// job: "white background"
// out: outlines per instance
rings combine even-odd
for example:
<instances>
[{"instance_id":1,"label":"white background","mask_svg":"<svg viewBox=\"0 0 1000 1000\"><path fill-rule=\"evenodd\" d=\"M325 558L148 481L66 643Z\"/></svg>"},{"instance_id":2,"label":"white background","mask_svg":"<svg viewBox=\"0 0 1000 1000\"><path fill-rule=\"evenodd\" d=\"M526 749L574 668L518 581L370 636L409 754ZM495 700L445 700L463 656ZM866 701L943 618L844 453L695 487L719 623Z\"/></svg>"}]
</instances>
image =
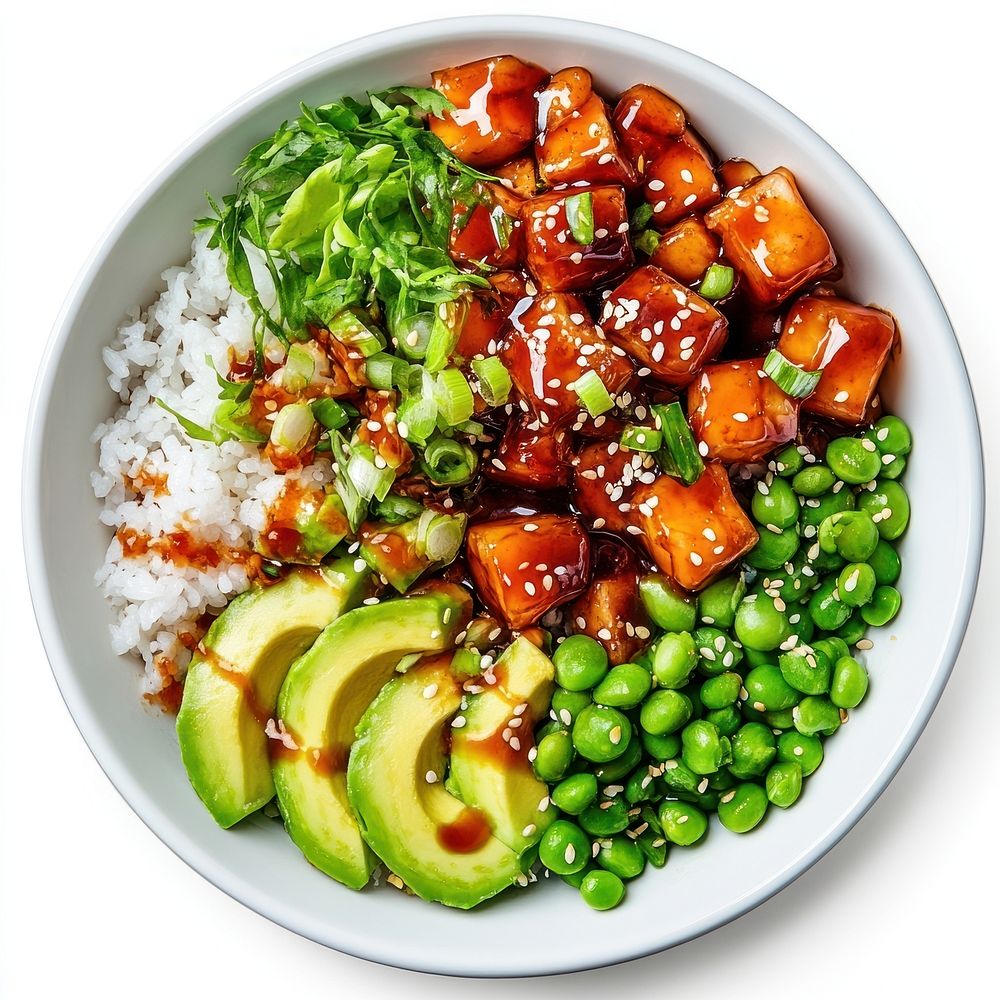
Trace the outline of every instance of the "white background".
<instances>
[{"instance_id":1,"label":"white background","mask_svg":"<svg viewBox=\"0 0 1000 1000\"><path fill-rule=\"evenodd\" d=\"M35 633L16 537L22 420L42 345L74 275L123 201L200 125L257 83L329 45L413 19L463 13L563 13L652 34L730 68L786 105L838 148L883 199L921 255L949 310L975 384L990 472L1000 458L1000 402L995 289L998 283L996 98L1000 90L994 39L980 4L804 3L794 0L649 4L576 3L561 10L535 4L424 5L400 2L212 0L53 4L34 2L8 6L0 42L3 112L0 146L0 312L6 453L0 502L6 558L0 575L2 756L0 760L0 994L5 1000L87 994L143 998L235 996L441 997L537 995L602 997L621 991L687 996L738 989L746 999L789 991L807 997L914 995L995 984L1000 812L1000 670L995 651L1000 539L990 523L977 607L952 683L918 746L883 798L839 847L779 896L734 924L666 954L615 969L540 982L474 984L384 969L330 952L271 924L223 895L177 860L137 819L99 771L62 704ZM927 400L947 420L948 399ZM947 544L947 510L941 510L942 545ZM919 572L934 573L933 552Z\"/></svg>"}]
</instances>

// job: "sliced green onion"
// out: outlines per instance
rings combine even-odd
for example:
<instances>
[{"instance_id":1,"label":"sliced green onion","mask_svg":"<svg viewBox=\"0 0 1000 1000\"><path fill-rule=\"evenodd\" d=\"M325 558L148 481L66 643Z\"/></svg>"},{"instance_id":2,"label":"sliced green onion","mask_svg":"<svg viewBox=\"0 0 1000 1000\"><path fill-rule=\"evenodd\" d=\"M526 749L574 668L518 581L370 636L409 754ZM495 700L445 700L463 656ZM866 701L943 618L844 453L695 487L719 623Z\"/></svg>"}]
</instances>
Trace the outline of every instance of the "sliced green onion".
<instances>
[{"instance_id":1,"label":"sliced green onion","mask_svg":"<svg viewBox=\"0 0 1000 1000\"><path fill-rule=\"evenodd\" d=\"M663 436L663 445L657 456L659 463L665 473L679 479L687 485L691 485L698 480L704 470L704 464L681 404L676 401L666 405L654 403L651 407L656 419L656 424Z\"/></svg>"},{"instance_id":2,"label":"sliced green onion","mask_svg":"<svg viewBox=\"0 0 1000 1000\"><path fill-rule=\"evenodd\" d=\"M382 461L377 463L375 452L369 445L356 444L351 447L351 454L347 468L347 475L356 488L360 496L367 500L374 498L381 500L385 498L395 480L395 472Z\"/></svg>"},{"instance_id":3,"label":"sliced green onion","mask_svg":"<svg viewBox=\"0 0 1000 1000\"><path fill-rule=\"evenodd\" d=\"M467 676L471 677L479 675L483 672L483 656L475 650L467 648L458 648L454 654L450 666L451 672L457 676Z\"/></svg>"},{"instance_id":4,"label":"sliced green onion","mask_svg":"<svg viewBox=\"0 0 1000 1000\"><path fill-rule=\"evenodd\" d=\"M470 481L475 474L478 463L477 453L469 446L452 438L439 435L432 438L426 446L420 460L421 469L434 484L446 486L461 485Z\"/></svg>"},{"instance_id":5,"label":"sliced green onion","mask_svg":"<svg viewBox=\"0 0 1000 1000\"><path fill-rule=\"evenodd\" d=\"M704 298L714 300L725 298L732 291L734 283L734 270L729 266L713 263L707 269L699 287L699 292Z\"/></svg>"},{"instance_id":6,"label":"sliced green onion","mask_svg":"<svg viewBox=\"0 0 1000 1000\"><path fill-rule=\"evenodd\" d=\"M316 423L312 408L308 402L297 402L286 405L279 410L272 425L270 436L271 443L292 453L297 453L307 445Z\"/></svg>"},{"instance_id":7,"label":"sliced green onion","mask_svg":"<svg viewBox=\"0 0 1000 1000\"><path fill-rule=\"evenodd\" d=\"M496 355L474 360L470 363L478 382L479 393L488 406L495 407L504 405L507 401L512 390L512 380L502 361Z\"/></svg>"},{"instance_id":8,"label":"sliced green onion","mask_svg":"<svg viewBox=\"0 0 1000 1000\"><path fill-rule=\"evenodd\" d=\"M478 421L470 420L458 425L453 428L454 432L468 435L475 438L483 436L486 431L485 425Z\"/></svg>"},{"instance_id":9,"label":"sliced green onion","mask_svg":"<svg viewBox=\"0 0 1000 1000\"><path fill-rule=\"evenodd\" d=\"M441 417L448 426L456 426L470 419L474 412L474 397L470 386L465 376L459 369L452 367L438 373L435 397Z\"/></svg>"},{"instance_id":10,"label":"sliced green onion","mask_svg":"<svg viewBox=\"0 0 1000 1000\"><path fill-rule=\"evenodd\" d=\"M567 221L573 237L578 244L588 245L593 243L595 236L593 205L593 197L590 190L565 197L564 204Z\"/></svg>"},{"instance_id":11,"label":"sliced green onion","mask_svg":"<svg viewBox=\"0 0 1000 1000\"><path fill-rule=\"evenodd\" d=\"M368 381L375 389L384 390L400 387L407 377L408 373L408 365L404 360L388 353L381 352L368 357L365 364L365 374Z\"/></svg>"},{"instance_id":12,"label":"sliced green onion","mask_svg":"<svg viewBox=\"0 0 1000 1000\"><path fill-rule=\"evenodd\" d=\"M384 350L385 346L385 337L358 309L350 308L342 311L335 316L329 326L329 330L338 340L361 353L366 358Z\"/></svg>"},{"instance_id":13,"label":"sliced green onion","mask_svg":"<svg viewBox=\"0 0 1000 1000\"><path fill-rule=\"evenodd\" d=\"M496 205L490 213L490 221L498 247L502 250L506 250L509 246L513 228L513 221L500 205Z\"/></svg>"},{"instance_id":14,"label":"sliced green onion","mask_svg":"<svg viewBox=\"0 0 1000 1000\"><path fill-rule=\"evenodd\" d=\"M331 398L324 397L313 400L311 404L315 418L321 425L329 430L335 430L346 426L354 416L358 415L357 410L349 404L343 404Z\"/></svg>"},{"instance_id":15,"label":"sliced green onion","mask_svg":"<svg viewBox=\"0 0 1000 1000\"><path fill-rule=\"evenodd\" d=\"M614 401L596 371L590 369L575 380L574 389L582 404L586 408L590 415L596 417L614 407Z\"/></svg>"},{"instance_id":16,"label":"sliced green onion","mask_svg":"<svg viewBox=\"0 0 1000 1000\"><path fill-rule=\"evenodd\" d=\"M298 393L307 386L315 373L315 357L307 348L298 343L294 343L289 348L284 366L281 371L281 381L282 387L291 393Z\"/></svg>"},{"instance_id":17,"label":"sliced green onion","mask_svg":"<svg viewBox=\"0 0 1000 1000\"><path fill-rule=\"evenodd\" d=\"M158 398L155 398L156 404L174 417L188 436L194 440L213 441L219 443L216 436L211 429L206 428L187 418Z\"/></svg>"},{"instance_id":18,"label":"sliced green onion","mask_svg":"<svg viewBox=\"0 0 1000 1000\"><path fill-rule=\"evenodd\" d=\"M638 237L634 240L634 244L637 249L648 255L652 255L658 247L661 239L660 234L654 230L648 229L641 232Z\"/></svg>"},{"instance_id":19,"label":"sliced green onion","mask_svg":"<svg viewBox=\"0 0 1000 1000\"><path fill-rule=\"evenodd\" d=\"M375 503L372 507L373 517L392 525L396 525L421 515L425 509L420 502L409 497L390 492L384 499Z\"/></svg>"},{"instance_id":20,"label":"sliced green onion","mask_svg":"<svg viewBox=\"0 0 1000 1000\"><path fill-rule=\"evenodd\" d=\"M348 469L351 456L351 450L342 434L336 430L331 430L329 436L332 446L335 474L334 487L344 506L346 515L352 532L356 532L363 520L367 509L367 499L362 497L348 475Z\"/></svg>"},{"instance_id":21,"label":"sliced green onion","mask_svg":"<svg viewBox=\"0 0 1000 1000\"><path fill-rule=\"evenodd\" d=\"M422 312L408 316L399 323L395 334L396 338L398 351L407 358L414 361L419 361L424 358L436 318L435 314L431 312Z\"/></svg>"},{"instance_id":22,"label":"sliced green onion","mask_svg":"<svg viewBox=\"0 0 1000 1000\"><path fill-rule=\"evenodd\" d=\"M432 562L449 563L455 558L463 542L468 518L465 514L448 515L426 510L420 517L417 525L416 538L417 551Z\"/></svg>"},{"instance_id":23,"label":"sliced green onion","mask_svg":"<svg viewBox=\"0 0 1000 1000\"><path fill-rule=\"evenodd\" d=\"M437 405L433 398L410 396L401 405L397 411L397 429L401 437L409 442L420 444L424 443L436 429L438 412Z\"/></svg>"},{"instance_id":24,"label":"sliced green onion","mask_svg":"<svg viewBox=\"0 0 1000 1000\"><path fill-rule=\"evenodd\" d=\"M436 372L447 367L459 338L460 325L453 323L456 318L454 311L447 309L447 304L443 303L438 307L438 312L428 338L425 350L424 365L429 372ZM447 314L442 317L441 313Z\"/></svg>"},{"instance_id":25,"label":"sliced green onion","mask_svg":"<svg viewBox=\"0 0 1000 1000\"><path fill-rule=\"evenodd\" d=\"M245 422L245 418L250 414L250 401L238 402L233 398L220 403L213 416L213 428L215 432L216 440L231 439L259 444L267 443L268 435L259 431L251 425Z\"/></svg>"},{"instance_id":26,"label":"sliced green onion","mask_svg":"<svg viewBox=\"0 0 1000 1000\"><path fill-rule=\"evenodd\" d=\"M647 202L643 202L637 207L633 213L631 221L631 227L635 230L642 230L649 225L653 217L653 207Z\"/></svg>"},{"instance_id":27,"label":"sliced green onion","mask_svg":"<svg viewBox=\"0 0 1000 1000\"><path fill-rule=\"evenodd\" d=\"M622 432L620 440L621 447L629 450L650 453L658 451L662 445L663 436L661 431L653 428L632 425L628 425Z\"/></svg>"},{"instance_id":28,"label":"sliced green onion","mask_svg":"<svg viewBox=\"0 0 1000 1000\"><path fill-rule=\"evenodd\" d=\"M764 361L763 370L787 395L798 398L804 398L810 395L816 388L822 375L822 370L814 371L807 371L791 362L777 350L771 350Z\"/></svg>"}]
</instances>

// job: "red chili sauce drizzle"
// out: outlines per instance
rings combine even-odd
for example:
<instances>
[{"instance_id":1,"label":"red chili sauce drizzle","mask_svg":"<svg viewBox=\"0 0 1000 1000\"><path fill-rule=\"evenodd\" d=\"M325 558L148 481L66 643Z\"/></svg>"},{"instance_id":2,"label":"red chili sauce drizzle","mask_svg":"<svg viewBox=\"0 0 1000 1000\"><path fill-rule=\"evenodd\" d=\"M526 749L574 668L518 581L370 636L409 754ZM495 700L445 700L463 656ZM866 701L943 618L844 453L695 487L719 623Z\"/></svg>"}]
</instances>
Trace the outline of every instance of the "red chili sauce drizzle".
<instances>
[{"instance_id":1,"label":"red chili sauce drizzle","mask_svg":"<svg viewBox=\"0 0 1000 1000\"><path fill-rule=\"evenodd\" d=\"M491 837L491 829L485 815L477 809L466 807L452 823L438 825L437 840L444 849L453 853L464 854L473 853L481 848Z\"/></svg>"}]
</instances>

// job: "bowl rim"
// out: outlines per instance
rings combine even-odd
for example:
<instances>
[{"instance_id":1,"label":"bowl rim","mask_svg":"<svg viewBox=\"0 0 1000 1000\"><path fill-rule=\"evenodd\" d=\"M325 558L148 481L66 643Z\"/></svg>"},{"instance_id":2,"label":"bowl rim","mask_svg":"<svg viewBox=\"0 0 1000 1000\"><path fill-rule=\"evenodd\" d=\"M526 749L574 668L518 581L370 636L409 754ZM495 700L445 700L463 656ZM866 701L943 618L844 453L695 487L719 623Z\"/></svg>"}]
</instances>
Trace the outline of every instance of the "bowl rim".
<instances>
[{"instance_id":1,"label":"bowl rim","mask_svg":"<svg viewBox=\"0 0 1000 1000\"><path fill-rule=\"evenodd\" d=\"M354 957L416 971L485 978L510 978L511 970L472 968L459 957L452 964L404 962L394 956L390 940L354 937L350 940L330 940L285 908L278 914L250 881L220 870L212 854L201 846L159 806L144 786L133 781L87 706L68 651L58 634L57 615L44 567L41 508L43 468L42 416L52 404L55 370L87 291L123 231L176 173L226 129L269 98L343 61L376 55L381 48L395 44L427 44L447 34L486 39L491 33L547 32L601 44L607 41L665 56L683 74L701 79L722 79L763 112L775 117L795 143L811 147L830 160L861 202L886 219L898 240L900 253L908 254L940 310L939 322L947 332L968 392L963 395L975 441L969 442L973 468L970 499L969 551L960 585L953 627L924 699L880 774L824 837L752 893L662 941L640 947L621 939L607 952L570 962L561 958L538 962L517 975L548 975L597 968L651 955L705 934L749 912L791 883L831 850L871 808L903 764L932 715L955 664L972 611L982 558L985 512L985 475L981 430L973 389L961 347L934 283L909 240L876 194L832 146L790 110L743 78L702 57L662 41L616 27L570 18L518 14L459 16L405 24L357 38L325 50L290 67L240 97L198 129L131 197L98 241L67 294L42 353L27 419L22 475L22 537L29 586L36 622L59 692L84 741L114 787L149 830L179 858L223 892L288 930Z\"/></svg>"}]
</instances>

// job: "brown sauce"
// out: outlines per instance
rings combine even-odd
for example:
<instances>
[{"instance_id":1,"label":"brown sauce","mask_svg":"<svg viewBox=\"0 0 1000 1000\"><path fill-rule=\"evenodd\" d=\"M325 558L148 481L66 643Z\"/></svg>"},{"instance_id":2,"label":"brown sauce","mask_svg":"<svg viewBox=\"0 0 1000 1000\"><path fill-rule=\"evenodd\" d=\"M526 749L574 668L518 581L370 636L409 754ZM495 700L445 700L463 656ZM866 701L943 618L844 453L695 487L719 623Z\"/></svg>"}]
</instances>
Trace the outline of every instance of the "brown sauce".
<instances>
[{"instance_id":1,"label":"brown sauce","mask_svg":"<svg viewBox=\"0 0 1000 1000\"><path fill-rule=\"evenodd\" d=\"M205 661L218 676L232 684L239 690L248 709L262 729L272 716L272 710L261 703L253 686L251 678L246 674L234 669L229 663L212 650L206 647L201 647L198 651L198 655Z\"/></svg>"},{"instance_id":2,"label":"brown sauce","mask_svg":"<svg viewBox=\"0 0 1000 1000\"><path fill-rule=\"evenodd\" d=\"M470 854L480 849L491 837L491 829L485 815L477 809L466 807L460 814L457 819L447 824L439 825L437 829L437 841L445 850L458 854Z\"/></svg>"},{"instance_id":3,"label":"brown sauce","mask_svg":"<svg viewBox=\"0 0 1000 1000\"><path fill-rule=\"evenodd\" d=\"M268 741L268 756L273 761L293 761L304 760L319 775L327 777L346 773L350 747L337 746L315 749L299 746L293 748L286 745L280 738L270 737ZM298 740L293 734L292 739L298 744ZM285 730L290 732L286 725Z\"/></svg>"}]
</instances>

